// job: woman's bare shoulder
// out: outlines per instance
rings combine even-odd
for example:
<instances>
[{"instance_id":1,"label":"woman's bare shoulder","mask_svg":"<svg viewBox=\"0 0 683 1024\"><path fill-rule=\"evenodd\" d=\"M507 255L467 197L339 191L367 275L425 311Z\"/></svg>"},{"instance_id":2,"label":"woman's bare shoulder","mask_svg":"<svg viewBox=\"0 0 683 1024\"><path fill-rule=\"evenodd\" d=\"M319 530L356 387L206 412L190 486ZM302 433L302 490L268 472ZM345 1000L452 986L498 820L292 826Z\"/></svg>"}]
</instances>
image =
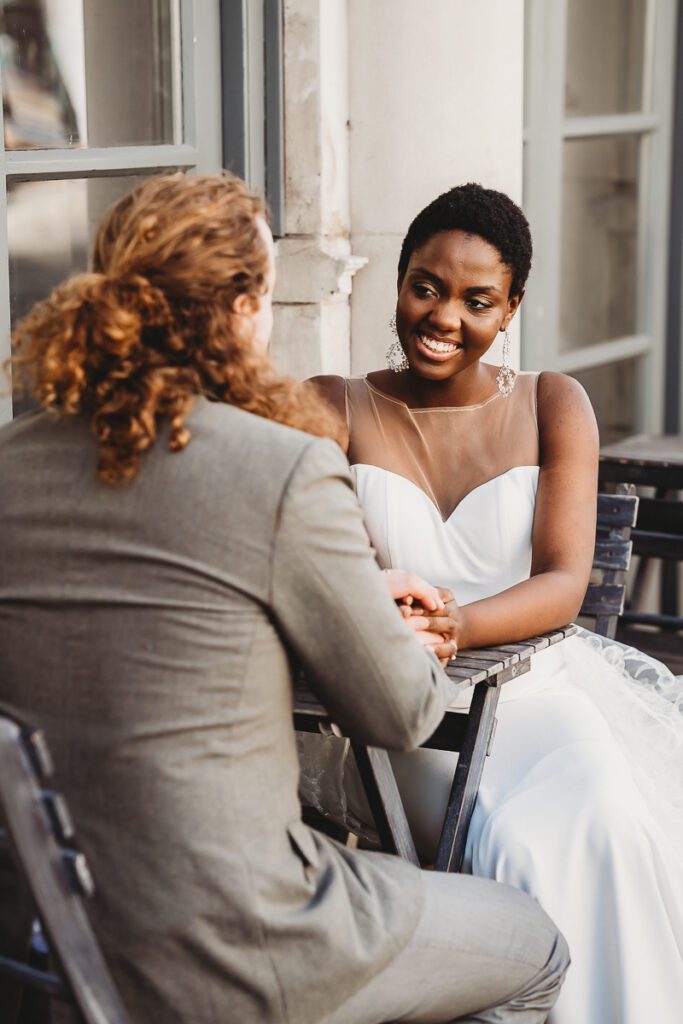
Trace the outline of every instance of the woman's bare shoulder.
<instances>
[{"instance_id":1,"label":"woman's bare shoulder","mask_svg":"<svg viewBox=\"0 0 683 1024\"><path fill-rule=\"evenodd\" d=\"M344 452L348 454L349 442L346 401L346 382L344 377L336 375L318 375L308 379L308 383L315 387L320 395L334 411L339 418L341 429L339 442Z\"/></svg>"},{"instance_id":2,"label":"woman's bare shoulder","mask_svg":"<svg viewBox=\"0 0 683 1024\"><path fill-rule=\"evenodd\" d=\"M568 416L586 422L595 422L595 418L590 400L584 388L577 380L563 373L551 371L544 371L539 374L537 396L539 422L541 418L553 421L564 419Z\"/></svg>"},{"instance_id":3,"label":"woman's bare shoulder","mask_svg":"<svg viewBox=\"0 0 683 1024\"><path fill-rule=\"evenodd\" d=\"M335 410L345 422L346 418L345 378L337 375L319 375L309 378L309 382L317 389L320 394Z\"/></svg>"},{"instance_id":4,"label":"woman's bare shoulder","mask_svg":"<svg viewBox=\"0 0 683 1024\"><path fill-rule=\"evenodd\" d=\"M584 388L577 380L562 373L551 371L544 371L539 374L537 396L538 424L542 447L553 449L557 446L584 446L597 452L598 443L598 428L593 408Z\"/></svg>"}]
</instances>

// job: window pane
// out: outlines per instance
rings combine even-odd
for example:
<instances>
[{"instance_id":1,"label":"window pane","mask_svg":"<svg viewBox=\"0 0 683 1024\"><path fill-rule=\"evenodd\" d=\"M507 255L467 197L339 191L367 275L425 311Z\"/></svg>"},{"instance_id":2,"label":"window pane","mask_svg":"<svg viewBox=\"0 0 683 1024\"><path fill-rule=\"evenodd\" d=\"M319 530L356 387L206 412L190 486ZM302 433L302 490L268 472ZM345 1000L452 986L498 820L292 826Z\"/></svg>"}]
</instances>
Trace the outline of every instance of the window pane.
<instances>
[{"instance_id":1,"label":"window pane","mask_svg":"<svg viewBox=\"0 0 683 1024\"><path fill-rule=\"evenodd\" d=\"M566 112L569 116L622 113L640 110L642 105L646 0L568 0L565 100Z\"/></svg>"},{"instance_id":2,"label":"window pane","mask_svg":"<svg viewBox=\"0 0 683 1024\"><path fill-rule=\"evenodd\" d=\"M87 269L95 231L105 211L122 195L143 180L143 176L118 176L120 177L20 183L8 187L8 222L10 301L12 328L29 311L35 302L47 296L54 286L69 276ZM16 415L31 403L24 395L13 402Z\"/></svg>"},{"instance_id":3,"label":"window pane","mask_svg":"<svg viewBox=\"0 0 683 1024\"><path fill-rule=\"evenodd\" d=\"M565 141L561 248L560 347L564 351L636 333L637 235L638 218L640 137L635 135L616 136Z\"/></svg>"},{"instance_id":4,"label":"window pane","mask_svg":"<svg viewBox=\"0 0 683 1024\"><path fill-rule=\"evenodd\" d=\"M5 147L14 150L166 143L180 142L176 125L179 120L178 57L174 52L174 28L177 0L51 0L0 0L0 59L4 113Z\"/></svg>"},{"instance_id":5,"label":"window pane","mask_svg":"<svg viewBox=\"0 0 683 1024\"><path fill-rule=\"evenodd\" d=\"M573 374L576 379L584 386L592 402L600 430L600 441L602 445L613 442L636 432L635 414L638 380L639 359L636 358L594 368Z\"/></svg>"}]
</instances>

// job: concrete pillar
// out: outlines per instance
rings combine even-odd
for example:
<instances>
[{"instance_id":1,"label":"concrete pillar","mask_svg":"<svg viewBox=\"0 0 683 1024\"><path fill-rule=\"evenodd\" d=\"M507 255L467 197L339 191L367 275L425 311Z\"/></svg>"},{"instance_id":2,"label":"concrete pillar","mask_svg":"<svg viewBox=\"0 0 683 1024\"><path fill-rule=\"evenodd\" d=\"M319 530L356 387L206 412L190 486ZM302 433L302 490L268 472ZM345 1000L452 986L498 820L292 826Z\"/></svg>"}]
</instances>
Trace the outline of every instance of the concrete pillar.
<instances>
[{"instance_id":1,"label":"concrete pillar","mask_svg":"<svg viewBox=\"0 0 683 1024\"><path fill-rule=\"evenodd\" d=\"M286 153L285 214L286 237L278 243L278 283L275 295L275 322L271 355L279 369L300 377L318 373L348 373L350 369L350 297L352 276L366 261L351 254L350 231L348 123L348 45L346 0L284 0L284 98Z\"/></svg>"}]
</instances>

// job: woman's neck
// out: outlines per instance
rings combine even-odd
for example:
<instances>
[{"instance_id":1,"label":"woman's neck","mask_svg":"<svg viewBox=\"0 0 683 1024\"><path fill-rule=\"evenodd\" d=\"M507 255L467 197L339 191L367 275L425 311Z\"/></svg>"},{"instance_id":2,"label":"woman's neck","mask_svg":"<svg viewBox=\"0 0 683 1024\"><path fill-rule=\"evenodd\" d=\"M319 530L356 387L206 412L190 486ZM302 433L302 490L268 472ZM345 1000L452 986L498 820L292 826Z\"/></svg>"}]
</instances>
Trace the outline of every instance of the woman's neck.
<instances>
[{"instance_id":1,"label":"woman's neck","mask_svg":"<svg viewBox=\"0 0 683 1024\"><path fill-rule=\"evenodd\" d=\"M409 369L396 374L388 370L376 371L367 375L370 383L384 393L401 401L411 408L437 408L453 406L458 407L479 404L496 393L496 368L478 361L454 375L443 380L430 380L419 376Z\"/></svg>"}]
</instances>

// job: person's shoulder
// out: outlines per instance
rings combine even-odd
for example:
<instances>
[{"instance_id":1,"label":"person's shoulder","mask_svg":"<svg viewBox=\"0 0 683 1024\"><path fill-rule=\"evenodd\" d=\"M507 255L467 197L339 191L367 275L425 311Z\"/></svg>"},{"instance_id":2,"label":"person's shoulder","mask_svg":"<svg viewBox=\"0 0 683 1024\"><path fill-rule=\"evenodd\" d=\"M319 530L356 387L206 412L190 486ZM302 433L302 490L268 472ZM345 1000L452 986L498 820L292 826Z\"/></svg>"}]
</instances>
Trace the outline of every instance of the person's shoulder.
<instances>
[{"instance_id":1,"label":"person's shoulder","mask_svg":"<svg viewBox=\"0 0 683 1024\"><path fill-rule=\"evenodd\" d=\"M538 375L537 394L538 426L541 437L565 435L575 439L582 435L597 442L598 433L595 415L589 398L581 383L568 375L554 371L543 371Z\"/></svg>"},{"instance_id":2,"label":"person's shoulder","mask_svg":"<svg viewBox=\"0 0 683 1024\"><path fill-rule=\"evenodd\" d=\"M556 399L565 400L580 400L589 401L586 391L579 381L561 372L544 370L538 373L537 377L538 381L537 386L539 401Z\"/></svg>"},{"instance_id":3,"label":"person's shoulder","mask_svg":"<svg viewBox=\"0 0 683 1024\"><path fill-rule=\"evenodd\" d=\"M545 410L551 414L563 408L574 409L592 414L592 407L588 396L582 384L572 377L558 371L542 371L538 374L537 395L539 414Z\"/></svg>"},{"instance_id":4,"label":"person's shoulder","mask_svg":"<svg viewBox=\"0 0 683 1024\"><path fill-rule=\"evenodd\" d=\"M314 386L320 395L335 411L344 422L346 421L346 380L343 376L337 375L317 375L309 378L309 383Z\"/></svg>"},{"instance_id":5,"label":"person's shoulder","mask_svg":"<svg viewBox=\"0 0 683 1024\"><path fill-rule=\"evenodd\" d=\"M40 407L23 412L0 427L0 452L14 460L22 461L24 450L30 449L33 460L42 452L47 451L54 455L59 444L68 448L76 444L82 444L85 437L94 444L93 436L83 418L79 415L49 412Z\"/></svg>"},{"instance_id":6,"label":"person's shoulder","mask_svg":"<svg viewBox=\"0 0 683 1024\"><path fill-rule=\"evenodd\" d=\"M242 465L251 464L263 474L264 468L268 467L273 476L284 479L290 474L295 466L310 449L309 459L318 459L321 464L346 465L346 460L338 444L331 439L319 437L229 404L199 400L188 424L194 439L200 432L209 442L214 454L220 450L226 458L233 451ZM191 439L188 449L193 445Z\"/></svg>"},{"instance_id":7,"label":"person's shoulder","mask_svg":"<svg viewBox=\"0 0 683 1024\"><path fill-rule=\"evenodd\" d=\"M308 379L308 383L314 387L318 393L337 415L341 429L340 434L340 442L347 452L349 443L348 430L347 399L347 382L345 377L338 375L318 375Z\"/></svg>"},{"instance_id":8,"label":"person's shoulder","mask_svg":"<svg viewBox=\"0 0 683 1024\"><path fill-rule=\"evenodd\" d=\"M6 443L19 436L39 429L50 422L54 424L66 421L73 418L51 416L42 409L38 408L23 412L17 416L0 426L0 442Z\"/></svg>"}]
</instances>

